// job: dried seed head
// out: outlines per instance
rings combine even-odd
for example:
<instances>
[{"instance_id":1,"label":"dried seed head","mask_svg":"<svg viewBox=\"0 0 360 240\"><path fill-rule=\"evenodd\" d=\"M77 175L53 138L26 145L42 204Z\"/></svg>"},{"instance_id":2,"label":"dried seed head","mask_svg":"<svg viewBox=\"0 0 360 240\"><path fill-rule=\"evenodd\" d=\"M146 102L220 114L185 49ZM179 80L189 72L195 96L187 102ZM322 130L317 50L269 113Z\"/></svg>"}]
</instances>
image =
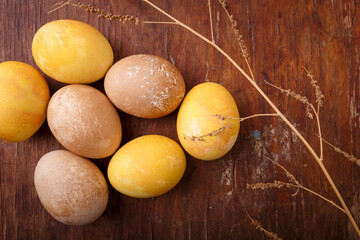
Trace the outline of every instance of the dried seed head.
<instances>
[{"instance_id":1,"label":"dried seed head","mask_svg":"<svg viewBox=\"0 0 360 240\"><path fill-rule=\"evenodd\" d=\"M286 95L291 97L301 102L306 105L306 116L312 119L313 119L313 115L311 111L314 107L310 102L308 98L305 96L303 96L294 92L289 89L286 90L272 84L266 81L265 82L265 83L275 88L281 92L286 94Z\"/></svg>"},{"instance_id":2,"label":"dried seed head","mask_svg":"<svg viewBox=\"0 0 360 240\"><path fill-rule=\"evenodd\" d=\"M246 48L245 42L242 35L240 35L240 33L238 29L238 24L233 15L230 15L229 11L227 10L226 1L224 0L218 0L221 5L228 16L229 20L231 24L232 29L236 39L240 47L242 55L247 62L250 63L250 59L249 55L247 51L247 46Z\"/></svg>"},{"instance_id":3,"label":"dried seed head","mask_svg":"<svg viewBox=\"0 0 360 240\"><path fill-rule=\"evenodd\" d=\"M318 84L318 81L314 79L314 75L304 67L303 68L306 72L308 77L311 79L311 83L315 91L316 101L319 107L322 107L324 103L323 102L324 96Z\"/></svg>"},{"instance_id":4,"label":"dried seed head","mask_svg":"<svg viewBox=\"0 0 360 240\"><path fill-rule=\"evenodd\" d=\"M248 216L251 221L251 222L255 227L256 229L261 231L262 232L268 237L275 240L281 240L276 233L271 232L267 230L262 227L261 223L256 220L252 219L248 213L247 214Z\"/></svg>"},{"instance_id":5,"label":"dried seed head","mask_svg":"<svg viewBox=\"0 0 360 240\"><path fill-rule=\"evenodd\" d=\"M80 2L78 3L73 3L69 0L65 2L63 1L62 1L54 5L49 13L50 13L59 9L65 6L66 5L74 6L82 9L90 13L91 14L97 14L98 18L104 18L110 20L116 20L121 22L122 23L131 22L138 26L140 20L136 17L128 15L116 14L111 13L99 8L95 8L93 5L89 4L84 4Z\"/></svg>"},{"instance_id":6,"label":"dried seed head","mask_svg":"<svg viewBox=\"0 0 360 240\"><path fill-rule=\"evenodd\" d=\"M276 189L285 188L297 188L299 187L291 183L281 182L283 181L277 181L277 180L272 183L261 183L247 184L247 188L250 189L256 190L259 189L263 190L267 189L278 188Z\"/></svg>"}]
</instances>

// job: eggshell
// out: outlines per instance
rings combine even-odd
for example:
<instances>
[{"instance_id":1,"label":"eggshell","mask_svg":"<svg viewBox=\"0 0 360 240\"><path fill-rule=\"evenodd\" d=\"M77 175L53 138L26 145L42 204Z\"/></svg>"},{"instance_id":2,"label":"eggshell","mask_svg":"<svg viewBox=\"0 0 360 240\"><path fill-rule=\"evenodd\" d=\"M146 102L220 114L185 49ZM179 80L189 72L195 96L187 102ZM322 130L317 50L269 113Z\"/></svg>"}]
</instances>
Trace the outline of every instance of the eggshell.
<instances>
[{"instance_id":1,"label":"eggshell","mask_svg":"<svg viewBox=\"0 0 360 240\"><path fill-rule=\"evenodd\" d=\"M238 134L240 125L239 120L239 113L235 101L229 92L221 85L214 83L204 83L196 86L188 92L179 110L177 120L177 132L181 144L188 153L194 157L203 160L212 160L217 159L223 156L232 148L236 141Z\"/></svg>"},{"instance_id":2,"label":"eggshell","mask_svg":"<svg viewBox=\"0 0 360 240\"><path fill-rule=\"evenodd\" d=\"M87 24L79 21L71 20L57 20L46 24L37 31L34 37L32 45L32 52L35 62L43 72L55 80L65 83L91 83L103 78L113 62L114 56L112 48L107 40L98 30Z\"/></svg>"},{"instance_id":3,"label":"eggshell","mask_svg":"<svg viewBox=\"0 0 360 240\"><path fill-rule=\"evenodd\" d=\"M179 105L185 94L185 85L183 77L177 68L172 64L166 60L160 57L151 55L133 55L122 59L116 63L111 67L106 75L104 83L106 94L114 105L121 110L131 115L144 118L156 118L164 116L175 110Z\"/></svg>"},{"instance_id":4,"label":"eggshell","mask_svg":"<svg viewBox=\"0 0 360 240\"><path fill-rule=\"evenodd\" d=\"M8 61L6 62L0 63L0 138L10 142L20 142L25 140L32 136L40 127L44 121L46 116L46 109L50 96L48 84L41 74L33 67L25 63L13 61Z\"/></svg>"},{"instance_id":5,"label":"eggshell","mask_svg":"<svg viewBox=\"0 0 360 240\"><path fill-rule=\"evenodd\" d=\"M185 154L179 145L174 141L166 137L158 135L147 135L137 138L129 142L119 149L110 161L108 168L108 177L111 184L116 190L128 196L140 198L146 198L158 196L170 190L179 182L183 175L185 170L186 164Z\"/></svg>"},{"instance_id":6,"label":"eggshell","mask_svg":"<svg viewBox=\"0 0 360 240\"><path fill-rule=\"evenodd\" d=\"M108 200L108 187L105 178L97 166L90 161L65 150L58 150L47 153L41 158L37 164L34 175L34 180L36 191L41 202L50 215L60 222L70 225L84 225L93 222L101 216L107 206Z\"/></svg>"},{"instance_id":7,"label":"eggshell","mask_svg":"<svg viewBox=\"0 0 360 240\"><path fill-rule=\"evenodd\" d=\"M57 140L66 148L72 152L85 157L92 158L104 158L114 153L118 148L121 142L122 132L120 119L115 108L103 93L92 87L85 85L69 85L60 89L54 94L50 100L47 113L49 128Z\"/></svg>"}]
</instances>

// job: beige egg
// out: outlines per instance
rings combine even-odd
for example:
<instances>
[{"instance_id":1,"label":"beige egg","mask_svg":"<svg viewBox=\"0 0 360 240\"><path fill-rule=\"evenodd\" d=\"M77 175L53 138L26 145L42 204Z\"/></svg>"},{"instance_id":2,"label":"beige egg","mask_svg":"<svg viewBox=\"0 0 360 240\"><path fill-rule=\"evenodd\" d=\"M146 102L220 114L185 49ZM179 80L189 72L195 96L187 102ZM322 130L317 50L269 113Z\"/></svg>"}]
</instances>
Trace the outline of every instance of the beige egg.
<instances>
[{"instance_id":1,"label":"beige egg","mask_svg":"<svg viewBox=\"0 0 360 240\"><path fill-rule=\"evenodd\" d=\"M92 87L85 85L68 85L58 90L51 98L48 107L47 117L50 130L58 141L66 148L72 152L79 155L90 158L104 158L110 156L117 150L120 145L122 134L121 124L119 116L115 108L104 94Z\"/></svg>"},{"instance_id":2,"label":"beige egg","mask_svg":"<svg viewBox=\"0 0 360 240\"><path fill-rule=\"evenodd\" d=\"M144 118L156 118L164 116L175 110L179 105L185 94L185 85L183 77L177 68L172 64L166 60L160 57L151 55L133 55L120 60L111 67L105 77L104 85L106 94L114 105L121 110L131 115Z\"/></svg>"},{"instance_id":3,"label":"beige egg","mask_svg":"<svg viewBox=\"0 0 360 240\"><path fill-rule=\"evenodd\" d=\"M52 217L65 224L72 225L84 225L93 222L101 216L107 206L108 200L108 187L105 179L102 173L97 166L90 161L65 150L58 150L47 153L41 158L37 164L34 175L34 183L39 198L42 204Z\"/></svg>"}]
</instances>

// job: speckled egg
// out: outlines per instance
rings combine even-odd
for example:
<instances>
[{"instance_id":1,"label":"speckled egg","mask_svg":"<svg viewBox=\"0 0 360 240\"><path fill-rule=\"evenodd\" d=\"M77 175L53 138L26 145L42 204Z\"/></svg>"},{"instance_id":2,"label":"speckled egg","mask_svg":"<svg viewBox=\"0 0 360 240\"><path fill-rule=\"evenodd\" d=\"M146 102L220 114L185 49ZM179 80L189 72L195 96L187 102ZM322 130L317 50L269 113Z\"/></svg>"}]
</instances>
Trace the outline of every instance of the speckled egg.
<instances>
[{"instance_id":1,"label":"speckled egg","mask_svg":"<svg viewBox=\"0 0 360 240\"><path fill-rule=\"evenodd\" d=\"M105 77L104 85L106 94L114 105L121 110L133 116L145 118L156 118L164 116L175 110L179 105L185 94L185 85L183 77L177 68L172 64L166 60L157 56L141 54L142 55L133 55L122 59L113 65L109 70Z\"/></svg>"},{"instance_id":2,"label":"speckled egg","mask_svg":"<svg viewBox=\"0 0 360 240\"><path fill-rule=\"evenodd\" d=\"M66 86L58 90L51 98L48 107L47 117L50 130L58 141L66 148L72 152L85 157L92 158L104 158L113 154L118 148L120 144L122 136L122 130L119 116L115 108L104 94L92 87L85 85L75 85Z\"/></svg>"},{"instance_id":3,"label":"speckled egg","mask_svg":"<svg viewBox=\"0 0 360 240\"><path fill-rule=\"evenodd\" d=\"M34 175L34 182L37 194L41 202L50 215L60 222L70 225L83 225L91 223L100 217L106 208L108 201L108 187L105 179L102 173L97 166L90 161L65 150L58 150L47 153L43 156L37 164Z\"/></svg>"}]
</instances>

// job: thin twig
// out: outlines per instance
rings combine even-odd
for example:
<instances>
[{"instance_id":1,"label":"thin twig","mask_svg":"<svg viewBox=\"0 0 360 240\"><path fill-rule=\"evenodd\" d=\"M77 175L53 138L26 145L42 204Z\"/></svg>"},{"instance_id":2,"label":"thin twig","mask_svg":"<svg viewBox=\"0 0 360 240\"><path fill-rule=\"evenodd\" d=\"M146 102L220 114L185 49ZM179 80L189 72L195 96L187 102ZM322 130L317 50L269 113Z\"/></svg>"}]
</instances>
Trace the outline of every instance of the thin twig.
<instances>
[{"instance_id":1,"label":"thin twig","mask_svg":"<svg viewBox=\"0 0 360 240\"><path fill-rule=\"evenodd\" d=\"M306 105L306 114L309 118L313 119L313 114L315 115L317 123L318 132L320 136L319 147L320 145L320 160L323 161L323 144L321 140L322 139L321 134L322 136L321 126L318 112L315 109L314 105L311 103L310 102L306 96L302 96L289 89L286 90L279 87L264 80L265 83L282 92L282 93L286 93L287 96L290 96L303 103ZM312 111L313 113L310 112Z\"/></svg>"},{"instance_id":2,"label":"thin twig","mask_svg":"<svg viewBox=\"0 0 360 240\"><path fill-rule=\"evenodd\" d=\"M264 79L265 84L269 85L274 88L278 90L283 93L284 93L288 96L290 96L306 105L307 109L306 115L310 118L313 119L313 116L312 113L308 110L313 109L314 109L313 105L310 103L309 99L305 96L303 96L294 92L289 89L286 90L271 83L265 80ZM316 114L316 111L315 112Z\"/></svg>"},{"instance_id":3,"label":"thin twig","mask_svg":"<svg viewBox=\"0 0 360 240\"><path fill-rule=\"evenodd\" d=\"M287 176L290 180L290 182L295 184L298 187L313 194L318 197L328 202L346 214L345 210L336 204L332 201L319 194L314 191L310 189L305 187L298 182L293 174L292 174L284 167L275 161L270 158L266 156L265 157L266 159L270 161L274 164L280 168L284 170Z\"/></svg>"},{"instance_id":4,"label":"thin twig","mask_svg":"<svg viewBox=\"0 0 360 240\"><path fill-rule=\"evenodd\" d=\"M334 149L334 151L339 153L343 155L344 157L350 161L356 163L359 167L360 165L360 158L355 157L355 156L348 153L335 146L326 140L322 138L322 142L323 141ZM320 136L316 134L315 134L318 138Z\"/></svg>"},{"instance_id":5,"label":"thin twig","mask_svg":"<svg viewBox=\"0 0 360 240\"><path fill-rule=\"evenodd\" d=\"M330 200L315 192L310 189L307 188L301 185L299 187L306 191L307 191L313 194L318 197L323 199L324 200L328 202L340 210L344 213L346 214L346 211L342 208L336 204L331 200Z\"/></svg>"},{"instance_id":6,"label":"thin twig","mask_svg":"<svg viewBox=\"0 0 360 240\"><path fill-rule=\"evenodd\" d=\"M195 35L204 41L212 46L216 49L234 65L239 71L254 87L265 100L274 110L279 116L291 129L298 137L303 143L315 159L320 167L322 171L335 193L344 208L349 219L354 228L360 237L360 231L351 213L341 195L332 179L319 156L318 156L314 150L306 140L301 134L291 123L270 99L252 78L247 75L245 71L225 52L217 45L187 25L178 20L154 4L148 0L142 0L146 3L164 15L176 22L182 27Z\"/></svg>"},{"instance_id":7,"label":"thin twig","mask_svg":"<svg viewBox=\"0 0 360 240\"><path fill-rule=\"evenodd\" d=\"M230 22L231 23L233 32L237 40L240 47L240 49L242 53L242 55L246 63L251 77L254 82L255 80L252 70L250 66L250 58L246 47L245 42L242 35L241 36L237 27L238 25L236 21L234 19L232 14L231 16L229 12L227 9L225 0L218 0L224 10L227 15Z\"/></svg>"},{"instance_id":8,"label":"thin twig","mask_svg":"<svg viewBox=\"0 0 360 240\"><path fill-rule=\"evenodd\" d=\"M269 114L256 114L246 117L240 119L240 121L249 120L247 119L258 117L273 116L280 116L276 113L271 113Z\"/></svg>"},{"instance_id":9,"label":"thin twig","mask_svg":"<svg viewBox=\"0 0 360 240\"><path fill-rule=\"evenodd\" d=\"M219 128L205 134L198 136L189 136L183 135L183 138L186 139L190 139L192 141L205 141L205 137L214 137L219 135L225 131L227 129L231 129L232 126L241 122L239 121L241 120L237 121L228 125L227 125L220 127Z\"/></svg>"},{"instance_id":10,"label":"thin twig","mask_svg":"<svg viewBox=\"0 0 360 240\"><path fill-rule=\"evenodd\" d=\"M66 5L68 5L72 2L69 0L65 2L63 1L62 1L53 5L51 8L53 10L48 11L48 15L49 14L65 6ZM58 5L59 5L58 7L54 7Z\"/></svg>"},{"instance_id":11,"label":"thin twig","mask_svg":"<svg viewBox=\"0 0 360 240\"><path fill-rule=\"evenodd\" d=\"M189 139L193 141L205 141L205 137L214 137L219 135L225 131L227 129L231 129L231 125L232 126L245 120L247 120L256 117L274 116L278 116L279 115L275 113L273 114L255 114L247 117L241 118L239 118L225 117L220 114L209 115L219 119L222 121L228 119L235 120L239 120L237 121L232 123L224 126L219 127L219 128L205 134L198 136L189 136L183 135L184 139Z\"/></svg>"},{"instance_id":12,"label":"thin twig","mask_svg":"<svg viewBox=\"0 0 360 240\"><path fill-rule=\"evenodd\" d=\"M322 135L321 127L319 117L319 115L316 111L315 114L317 123L319 136L320 140L318 141L320 141L319 146L320 144L320 159L322 162L324 158L323 157L323 150ZM315 111L314 107L313 110L314 111Z\"/></svg>"},{"instance_id":13,"label":"thin twig","mask_svg":"<svg viewBox=\"0 0 360 240\"><path fill-rule=\"evenodd\" d=\"M164 22L150 21L142 21L142 23L149 24L167 24L178 25L178 23L174 22Z\"/></svg>"},{"instance_id":14,"label":"thin twig","mask_svg":"<svg viewBox=\"0 0 360 240\"><path fill-rule=\"evenodd\" d=\"M211 31L212 42L215 43L214 36L213 26L212 15L211 8L211 4L210 0L208 0L209 16Z\"/></svg>"},{"instance_id":15,"label":"thin twig","mask_svg":"<svg viewBox=\"0 0 360 240\"><path fill-rule=\"evenodd\" d=\"M215 117L221 120L229 119L233 119L240 120L241 123L242 121L256 117L274 116L278 116L278 114L274 113L267 113L263 114L256 114L241 118L226 117L220 114L209 115Z\"/></svg>"},{"instance_id":16,"label":"thin twig","mask_svg":"<svg viewBox=\"0 0 360 240\"><path fill-rule=\"evenodd\" d=\"M317 106L317 112L319 115L319 108L323 106L323 102L324 96L321 90L319 85L317 79L316 81L312 73L309 71L303 66L301 67L306 71L307 75L311 80L311 83L315 91L316 100Z\"/></svg>"},{"instance_id":17,"label":"thin twig","mask_svg":"<svg viewBox=\"0 0 360 240\"><path fill-rule=\"evenodd\" d=\"M270 158L266 156L265 157L266 159L270 161L274 164L279 167L285 171L287 176L290 180L290 182L292 182L296 184L296 185L300 185L300 184L296 179L294 175L290 173L287 169L275 161Z\"/></svg>"},{"instance_id":18,"label":"thin twig","mask_svg":"<svg viewBox=\"0 0 360 240\"><path fill-rule=\"evenodd\" d=\"M320 153L320 159L323 160L323 149L322 134L320 120L319 121L320 107L324 106L323 105L323 100L324 96L321 90L317 80L316 81L312 73L309 71L303 66L302 67L305 71L307 74L307 75L311 80L312 87L314 88L315 92L317 107L317 109L316 114L315 112L318 128L319 137Z\"/></svg>"}]
</instances>

